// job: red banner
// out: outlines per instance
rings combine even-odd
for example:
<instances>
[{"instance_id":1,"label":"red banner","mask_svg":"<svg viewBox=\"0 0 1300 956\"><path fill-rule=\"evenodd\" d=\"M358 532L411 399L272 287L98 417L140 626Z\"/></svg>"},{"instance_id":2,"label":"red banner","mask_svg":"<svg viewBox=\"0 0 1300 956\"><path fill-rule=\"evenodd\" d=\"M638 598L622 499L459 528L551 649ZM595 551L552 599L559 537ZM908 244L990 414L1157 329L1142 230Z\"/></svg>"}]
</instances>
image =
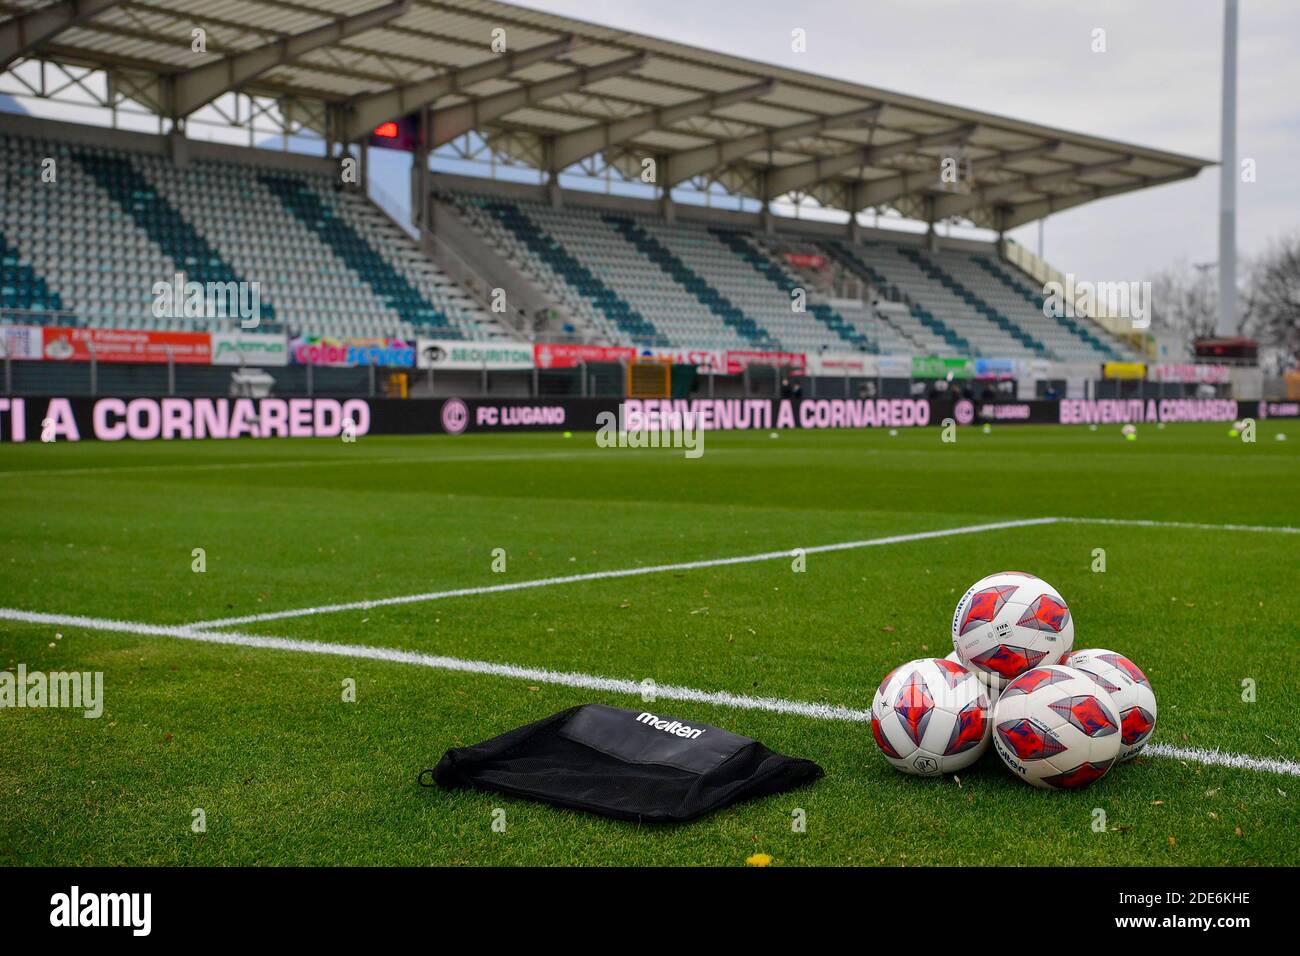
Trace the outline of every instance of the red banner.
<instances>
[{"instance_id":1,"label":"red banner","mask_svg":"<svg viewBox=\"0 0 1300 956\"><path fill-rule=\"evenodd\" d=\"M729 375L741 374L747 366L756 365L771 366L781 368L787 368L801 374L806 368L806 357L804 353L798 353L775 351L727 351L726 356L726 368Z\"/></svg>"},{"instance_id":2,"label":"red banner","mask_svg":"<svg viewBox=\"0 0 1300 956\"><path fill-rule=\"evenodd\" d=\"M637 354L635 348L588 345L560 344L534 344L534 360L537 367L543 369L562 369L578 367L580 364L632 362Z\"/></svg>"},{"instance_id":3,"label":"red banner","mask_svg":"<svg viewBox=\"0 0 1300 956\"><path fill-rule=\"evenodd\" d=\"M211 364L210 334L203 332L166 332L88 328L47 327L43 331L43 353L46 360L90 362L92 353L97 362L167 364L170 349L171 360L177 364Z\"/></svg>"},{"instance_id":4,"label":"red banner","mask_svg":"<svg viewBox=\"0 0 1300 956\"><path fill-rule=\"evenodd\" d=\"M819 271L824 269L827 263L825 257L817 254L799 253L785 253L785 259L789 264L797 268Z\"/></svg>"}]
</instances>

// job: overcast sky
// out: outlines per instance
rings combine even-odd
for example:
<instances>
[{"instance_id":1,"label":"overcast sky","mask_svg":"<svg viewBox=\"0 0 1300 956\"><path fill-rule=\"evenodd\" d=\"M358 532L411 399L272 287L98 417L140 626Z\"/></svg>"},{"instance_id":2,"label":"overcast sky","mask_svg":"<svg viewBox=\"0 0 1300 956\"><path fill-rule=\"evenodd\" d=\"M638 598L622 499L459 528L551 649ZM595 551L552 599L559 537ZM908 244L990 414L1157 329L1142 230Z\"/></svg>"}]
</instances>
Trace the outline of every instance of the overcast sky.
<instances>
[{"instance_id":1,"label":"overcast sky","mask_svg":"<svg viewBox=\"0 0 1300 956\"><path fill-rule=\"evenodd\" d=\"M521 5L785 66L1014 117L1215 160L1219 154L1223 0L798 0L621 0L595 5L589 0L522 0ZM1261 251L1269 241L1300 230L1300 191L1295 168L1300 152L1300 3L1294 0L1240 0L1238 155L1257 160L1257 182L1238 185L1238 251L1243 257ZM1181 259L1200 264L1217 261L1218 168L1214 166L1192 180L1096 202L1046 220L1045 257L1058 268L1089 279L1140 279ZM1031 224L1012 233L1019 242L1035 249L1038 228ZM807 53L791 51L791 30L807 30ZM1091 52L1095 28L1105 29L1106 53Z\"/></svg>"}]
</instances>

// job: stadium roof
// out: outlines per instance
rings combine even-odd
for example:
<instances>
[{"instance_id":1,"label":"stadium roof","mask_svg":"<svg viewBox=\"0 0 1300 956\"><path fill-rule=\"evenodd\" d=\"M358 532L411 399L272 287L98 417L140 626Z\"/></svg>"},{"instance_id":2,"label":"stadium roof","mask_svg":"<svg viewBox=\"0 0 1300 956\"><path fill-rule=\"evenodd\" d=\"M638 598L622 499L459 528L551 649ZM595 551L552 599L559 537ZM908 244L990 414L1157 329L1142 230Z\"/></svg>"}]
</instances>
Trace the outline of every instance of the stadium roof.
<instances>
[{"instance_id":1,"label":"stadium roof","mask_svg":"<svg viewBox=\"0 0 1300 956\"><path fill-rule=\"evenodd\" d=\"M331 137L356 141L381 122L430 105L434 146L474 129L500 152L539 168L559 170L599 153L627 174L639 174L643 158L657 156L660 185L712 179L735 193L766 200L794 193L846 211L890 206L906 217L934 222L955 216L989 228L1006 229L1085 202L1195 176L1209 161L952 106L487 0L62 0L0 0L0 61L36 57L153 77L137 90L159 112L181 118L229 90L325 102ZM959 184L941 187L937 170L945 156L958 160ZM191 52L191 29L206 28L207 54ZM506 53L493 53L490 44L497 29L505 30Z\"/></svg>"}]
</instances>

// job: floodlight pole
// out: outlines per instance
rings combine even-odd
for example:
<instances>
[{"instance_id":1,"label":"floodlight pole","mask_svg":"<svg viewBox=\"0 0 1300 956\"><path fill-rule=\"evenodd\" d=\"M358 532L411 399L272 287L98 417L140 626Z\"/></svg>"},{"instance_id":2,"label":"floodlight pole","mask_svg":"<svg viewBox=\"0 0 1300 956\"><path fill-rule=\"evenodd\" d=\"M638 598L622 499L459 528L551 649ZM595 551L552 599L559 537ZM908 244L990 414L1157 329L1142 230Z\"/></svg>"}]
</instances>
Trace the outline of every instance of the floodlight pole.
<instances>
[{"instance_id":1,"label":"floodlight pole","mask_svg":"<svg viewBox=\"0 0 1300 956\"><path fill-rule=\"evenodd\" d=\"M1237 165L1236 150L1236 107L1238 0L1225 0L1223 51L1219 238L1219 308L1216 332L1220 338L1237 335L1235 234Z\"/></svg>"}]
</instances>

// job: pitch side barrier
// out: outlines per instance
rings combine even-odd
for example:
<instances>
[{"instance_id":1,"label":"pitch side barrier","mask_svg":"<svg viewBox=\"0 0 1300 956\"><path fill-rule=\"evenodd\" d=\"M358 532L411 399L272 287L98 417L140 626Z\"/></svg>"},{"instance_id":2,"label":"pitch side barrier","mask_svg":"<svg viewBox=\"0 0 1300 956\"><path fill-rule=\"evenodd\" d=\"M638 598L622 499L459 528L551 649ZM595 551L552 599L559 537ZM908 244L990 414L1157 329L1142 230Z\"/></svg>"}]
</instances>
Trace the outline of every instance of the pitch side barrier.
<instances>
[{"instance_id":1,"label":"pitch side barrier","mask_svg":"<svg viewBox=\"0 0 1300 956\"><path fill-rule=\"evenodd\" d=\"M0 397L0 441L17 442L232 439L237 438L354 438L370 434L452 434L507 431L596 431L614 415L619 430L756 430L938 427L950 420L958 424L1111 424L1203 421L1229 422L1244 418L1300 418L1300 402L1174 399L1154 400L1075 399L1004 402L914 398L908 399L723 398L713 399L527 399L457 398L418 400L336 398L43 397Z\"/></svg>"}]
</instances>

